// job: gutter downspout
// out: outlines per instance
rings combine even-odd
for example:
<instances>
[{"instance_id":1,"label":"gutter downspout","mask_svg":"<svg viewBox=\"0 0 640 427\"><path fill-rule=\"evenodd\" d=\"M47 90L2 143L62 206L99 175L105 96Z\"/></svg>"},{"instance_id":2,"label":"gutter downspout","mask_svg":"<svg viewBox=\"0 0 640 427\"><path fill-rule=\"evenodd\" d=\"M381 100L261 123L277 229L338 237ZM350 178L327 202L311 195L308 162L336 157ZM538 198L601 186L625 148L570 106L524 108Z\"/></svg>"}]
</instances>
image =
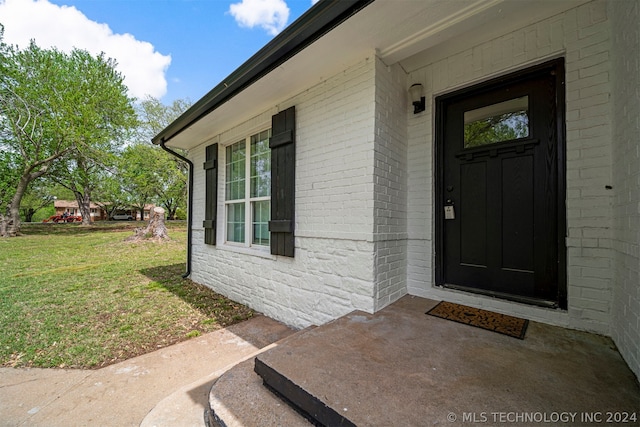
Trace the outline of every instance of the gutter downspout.
<instances>
[{"instance_id":1,"label":"gutter downspout","mask_svg":"<svg viewBox=\"0 0 640 427\"><path fill-rule=\"evenodd\" d=\"M189 167L188 172L188 191L187 234L187 250L186 271L181 277L187 279L191 274L192 256L192 223L193 199L192 195L193 191L193 163L188 159L165 146L165 139L162 137L160 144L159 144L163 150L183 161L187 163Z\"/></svg>"}]
</instances>

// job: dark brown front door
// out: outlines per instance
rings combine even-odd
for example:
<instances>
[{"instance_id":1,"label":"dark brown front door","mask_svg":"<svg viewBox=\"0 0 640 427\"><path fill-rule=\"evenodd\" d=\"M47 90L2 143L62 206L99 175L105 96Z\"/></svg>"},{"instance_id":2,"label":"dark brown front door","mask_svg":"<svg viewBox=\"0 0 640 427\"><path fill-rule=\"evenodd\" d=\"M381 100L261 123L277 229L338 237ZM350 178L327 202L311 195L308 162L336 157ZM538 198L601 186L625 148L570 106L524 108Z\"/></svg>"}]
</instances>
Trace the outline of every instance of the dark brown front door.
<instances>
[{"instance_id":1,"label":"dark brown front door","mask_svg":"<svg viewBox=\"0 0 640 427\"><path fill-rule=\"evenodd\" d=\"M564 171L562 111L563 68L560 60L539 67L436 99L438 119L437 154L438 161L436 218L437 224L437 283L442 285L548 305L566 306L564 271Z\"/></svg>"}]
</instances>

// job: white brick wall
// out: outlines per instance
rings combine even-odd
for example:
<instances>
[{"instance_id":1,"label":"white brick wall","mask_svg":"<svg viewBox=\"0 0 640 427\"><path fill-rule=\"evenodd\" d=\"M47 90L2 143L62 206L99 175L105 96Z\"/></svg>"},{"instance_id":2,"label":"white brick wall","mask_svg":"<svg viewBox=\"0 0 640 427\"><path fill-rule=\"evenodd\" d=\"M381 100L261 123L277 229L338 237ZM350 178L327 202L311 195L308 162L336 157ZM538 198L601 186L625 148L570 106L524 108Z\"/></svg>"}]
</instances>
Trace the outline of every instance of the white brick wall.
<instances>
[{"instance_id":1,"label":"white brick wall","mask_svg":"<svg viewBox=\"0 0 640 427\"><path fill-rule=\"evenodd\" d=\"M354 310L374 311L374 199L374 113L376 106L375 84L376 64L375 59L366 59L302 93L293 95L286 103L249 120L239 126L227 130L189 153L195 165L194 188L194 221L192 279L274 318L296 327L305 327L311 324L321 324ZM220 143L219 164L224 165L224 146L270 126L271 115L292 105L296 106L296 258L274 257L266 251L230 247L224 244L224 210L220 208L224 195L224 172L221 167L219 178L218 246L203 245L204 173L202 166L206 144ZM387 154L394 160L394 174L402 167L392 152Z\"/></svg>"},{"instance_id":2,"label":"white brick wall","mask_svg":"<svg viewBox=\"0 0 640 427\"><path fill-rule=\"evenodd\" d=\"M296 235L309 237L370 240L373 228L373 192L374 100L375 61L371 59L357 65L293 98L289 105L296 105L297 126L296 219Z\"/></svg>"},{"instance_id":3,"label":"white brick wall","mask_svg":"<svg viewBox=\"0 0 640 427\"><path fill-rule=\"evenodd\" d=\"M612 336L623 356L635 373L640 379L640 4L634 0L610 2L609 9L613 31L611 59L612 66L613 98L612 120L613 126L613 185L614 189L612 246L615 253L614 273Z\"/></svg>"},{"instance_id":4,"label":"white brick wall","mask_svg":"<svg viewBox=\"0 0 640 427\"><path fill-rule=\"evenodd\" d=\"M194 233L193 271L192 280L205 284L236 301L246 304L266 315L296 327L305 327L312 324L322 324L356 309L372 312L373 308L371 289L373 267L371 263L373 246L370 242L359 242L347 240L330 240L311 238L296 238L296 259L281 257L264 257L211 247L202 244L203 232L199 230Z\"/></svg>"},{"instance_id":5,"label":"white brick wall","mask_svg":"<svg viewBox=\"0 0 640 427\"><path fill-rule=\"evenodd\" d=\"M536 320L609 334L613 309L613 253L611 236L612 216L612 192L604 187L612 184L611 153L611 118L610 23L607 19L607 3L595 1L483 43L450 53L429 63L409 76L410 83L422 83L428 91L427 112L409 118L409 157L408 276L407 280L409 293L439 299L446 299L527 317ZM568 311L544 309L446 290L433 287L433 205L431 195L433 187L433 99L438 95L559 56L566 57L567 135ZM445 45L439 47L439 52L447 51ZM467 36L465 40L474 40L473 36Z\"/></svg>"},{"instance_id":6,"label":"white brick wall","mask_svg":"<svg viewBox=\"0 0 640 427\"><path fill-rule=\"evenodd\" d=\"M377 310L395 301L407 293L406 278L407 252L407 113L409 102L407 98L406 73L397 65L389 67L376 59L376 91L374 165L374 226L375 256L374 260L375 276L375 309Z\"/></svg>"},{"instance_id":7,"label":"white brick wall","mask_svg":"<svg viewBox=\"0 0 640 427\"><path fill-rule=\"evenodd\" d=\"M323 323L355 309L372 312L385 306L406 294L407 218L407 101L406 74L399 66L388 67L373 57L289 99L286 103L221 134L190 152L195 164L193 279L275 318L297 327ZM206 144L220 142L219 165L225 164L224 146L269 126L271 115L291 105L296 105L297 134L296 195L296 255L293 260L245 249L231 248L224 244L224 210L218 209L218 247L202 244L202 224L204 208L204 173L198 166L203 163ZM224 184L221 170L219 182L219 207L223 204Z\"/></svg>"}]
</instances>

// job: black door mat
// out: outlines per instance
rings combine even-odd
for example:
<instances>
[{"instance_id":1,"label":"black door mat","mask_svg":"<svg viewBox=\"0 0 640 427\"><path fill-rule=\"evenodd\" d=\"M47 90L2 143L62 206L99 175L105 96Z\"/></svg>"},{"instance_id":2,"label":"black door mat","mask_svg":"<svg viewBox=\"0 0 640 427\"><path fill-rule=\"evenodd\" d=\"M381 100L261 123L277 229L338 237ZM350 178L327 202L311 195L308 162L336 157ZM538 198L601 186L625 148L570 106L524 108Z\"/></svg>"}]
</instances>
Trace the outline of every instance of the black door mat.
<instances>
[{"instance_id":1,"label":"black door mat","mask_svg":"<svg viewBox=\"0 0 640 427\"><path fill-rule=\"evenodd\" d=\"M524 319L458 304L442 301L425 314L473 326L492 331L520 339L524 338L529 321Z\"/></svg>"}]
</instances>

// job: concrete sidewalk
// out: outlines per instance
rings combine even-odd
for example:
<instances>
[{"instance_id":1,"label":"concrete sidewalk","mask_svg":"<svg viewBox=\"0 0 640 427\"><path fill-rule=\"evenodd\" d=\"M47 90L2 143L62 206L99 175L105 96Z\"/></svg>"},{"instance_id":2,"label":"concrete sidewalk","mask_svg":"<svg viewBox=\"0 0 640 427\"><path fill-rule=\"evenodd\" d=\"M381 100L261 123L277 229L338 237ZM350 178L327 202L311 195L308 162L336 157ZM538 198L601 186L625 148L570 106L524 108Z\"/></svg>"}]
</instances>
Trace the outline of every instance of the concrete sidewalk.
<instances>
[{"instance_id":1,"label":"concrete sidewalk","mask_svg":"<svg viewBox=\"0 0 640 427\"><path fill-rule=\"evenodd\" d=\"M208 403L208 394L212 383L230 367L254 355L262 349L293 333L292 329L264 316L256 316L248 321L166 348L97 370L25 369L0 368L0 426L58 427L87 426L204 426L203 412Z\"/></svg>"}]
</instances>

